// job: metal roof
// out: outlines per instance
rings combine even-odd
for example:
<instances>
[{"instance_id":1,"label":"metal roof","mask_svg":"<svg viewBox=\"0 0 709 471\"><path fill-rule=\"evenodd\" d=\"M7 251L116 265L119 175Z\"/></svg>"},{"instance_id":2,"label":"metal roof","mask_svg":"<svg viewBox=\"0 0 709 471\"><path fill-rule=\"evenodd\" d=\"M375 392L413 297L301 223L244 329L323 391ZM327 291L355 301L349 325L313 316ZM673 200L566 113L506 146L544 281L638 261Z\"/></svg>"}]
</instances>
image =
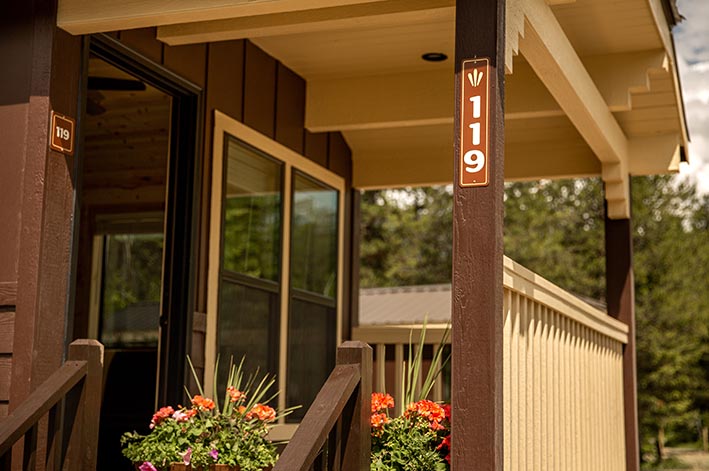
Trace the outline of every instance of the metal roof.
<instances>
[{"instance_id":1,"label":"metal roof","mask_svg":"<svg viewBox=\"0 0 709 471\"><path fill-rule=\"evenodd\" d=\"M446 284L361 289L359 296L359 326L376 325L411 325L422 324L426 317L429 324L445 324L450 322L452 305L451 284ZM598 300L571 293L576 297L602 311L606 311L606 304Z\"/></svg>"},{"instance_id":2,"label":"metal roof","mask_svg":"<svg viewBox=\"0 0 709 471\"><path fill-rule=\"evenodd\" d=\"M451 309L451 284L446 284L433 285L361 289L359 297L359 325L415 324L421 324L427 316L429 323L446 323L450 321Z\"/></svg>"}]
</instances>

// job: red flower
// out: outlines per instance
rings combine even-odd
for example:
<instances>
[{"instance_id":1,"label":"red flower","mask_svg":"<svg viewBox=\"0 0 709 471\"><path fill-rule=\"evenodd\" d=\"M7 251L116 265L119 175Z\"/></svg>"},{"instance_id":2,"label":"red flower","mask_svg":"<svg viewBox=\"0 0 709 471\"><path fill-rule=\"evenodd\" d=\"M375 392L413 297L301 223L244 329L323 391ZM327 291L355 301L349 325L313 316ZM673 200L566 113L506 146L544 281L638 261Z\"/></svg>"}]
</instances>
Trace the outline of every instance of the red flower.
<instances>
[{"instance_id":1,"label":"red flower","mask_svg":"<svg viewBox=\"0 0 709 471\"><path fill-rule=\"evenodd\" d=\"M394 400L392 396L388 394L374 392L376 393L372 393L371 402L371 412L374 413L380 412L382 410L394 407Z\"/></svg>"},{"instance_id":2,"label":"red flower","mask_svg":"<svg viewBox=\"0 0 709 471\"><path fill-rule=\"evenodd\" d=\"M246 418L250 420L255 417L264 422L269 422L274 421L276 417L276 413L274 409L267 405L257 404L246 414Z\"/></svg>"},{"instance_id":3,"label":"red flower","mask_svg":"<svg viewBox=\"0 0 709 471\"><path fill-rule=\"evenodd\" d=\"M445 414L445 418L450 421L451 417L451 405L449 404L445 404L442 406Z\"/></svg>"},{"instance_id":4,"label":"red flower","mask_svg":"<svg viewBox=\"0 0 709 471\"><path fill-rule=\"evenodd\" d=\"M201 395L195 395L192 399L192 404L201 410L210 410L214 409L215 405L211 399L202 397Z\"/></svg>"},{"instance_id":5,"label":"red flower","mask_svg":"<svg viewBox=\"0 0 709 471\"><path fill-rule=\"evenodd\" d=\"M444 437L442 441L437 447L436 449L439 450L445 447L446 448L450 450L451 442L451 435L447 435L449 436Z\"/></svg>"},{"instance_id":6,"label":"red flower","mask_svg":"<svg viewBox=\"0 0 709 471\"><path fill-rule=\"evenodd\" d=\"M375 413L371 415L370 423L372 428L377 429L381 429L385 424L389 422L388 416L384 413Z\"/></svg>"},{"instance_id":7,"label":"red flower","mask_svg":"<svg viewBox=\"0 0 709 471\"><path fill-rule=\"evenodd\" d=\"M438 404L429 400L423 400L409 404L404 414L405 417L418 416L426 418L430 423L431 430L441 430L445 428L441 423L445 418L445 410Z\"/></svg>"},{"instance_id":8,"label":"red flower","mask_svg":"<svg viewBox=\"0 0 709 471\"><path fill-rule=\"evenodd\" d=\"M230 397L230 402L232 402L233 403L246 398L246 395L242 392L238 390L234 387L231 386L227 387L227 393L228 393Z\"/></svg>"},{"instance_id":9,"label":"red flower","mask_svg":"<svg viewBox=\"0 0 709 471\"><path fill-rule=\"evenodd\" d=\"M167 406L159 409L153 416L150 425L151 429L160 423L165 419L171 417L175 411L171 406Z\"/></svg>"}]
</instances>

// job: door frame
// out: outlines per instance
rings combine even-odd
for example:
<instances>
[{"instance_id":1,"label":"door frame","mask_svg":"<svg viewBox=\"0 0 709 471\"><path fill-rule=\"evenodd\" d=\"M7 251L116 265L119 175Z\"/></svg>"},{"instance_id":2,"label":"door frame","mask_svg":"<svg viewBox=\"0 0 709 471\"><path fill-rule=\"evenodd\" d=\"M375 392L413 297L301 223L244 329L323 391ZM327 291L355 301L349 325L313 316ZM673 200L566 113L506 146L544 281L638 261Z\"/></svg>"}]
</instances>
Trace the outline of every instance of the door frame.
<instances>
[{"instance_id":1,"label":"door frame","mask_svg":"<svg viewBox=\"0 0 709 471\"><path fill-rule=\"evenodd\" d=\"M164 240L162 285L156 404L176 404L184 402L184 386L189 376L186 358L191 349L195 294L196 248L198 235L203 155L201 151L203 142L204 90L198 86L133 50L111 36L104 34L95 34L88 38L88 52L164 92L172 97L167 183L164 215ZM85 96L87 69L85 65L83 86Z\"/></svg>"}]
</instances>

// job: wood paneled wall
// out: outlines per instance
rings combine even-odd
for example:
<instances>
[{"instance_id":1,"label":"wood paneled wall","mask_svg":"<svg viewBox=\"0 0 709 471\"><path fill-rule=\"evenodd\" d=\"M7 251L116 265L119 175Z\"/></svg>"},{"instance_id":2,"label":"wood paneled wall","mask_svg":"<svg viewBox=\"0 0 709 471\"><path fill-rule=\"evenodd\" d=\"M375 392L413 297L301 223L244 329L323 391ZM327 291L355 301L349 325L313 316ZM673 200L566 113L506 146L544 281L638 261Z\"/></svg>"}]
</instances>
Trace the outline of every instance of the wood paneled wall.
<instances>
[{"instance_id":1,"label":"wood paneled wall","mask_svg":"<svg viewBox=\"0 0 709 471\"><path fill-rule=\"evenodd\" d=\"M209 213L211 179L213 111L218 110L249 126L346 179L347 183L346 201L345 254L345 286L349 288L352 246L351 176L352 172L351 152L340 132L310 133L304 128L306 83L304 79L249 41L240 40L172 47L157 41L155 27L110 33L116 38L129 47L203 88L205 96L202 175L203 175L197 263L197 290L192 349L199 370L204 366L200 362L204 348L203 314L206 310ZM346 289L344 295L346 339L349 334L351 290Z\"/></svg>"}]
</instances>

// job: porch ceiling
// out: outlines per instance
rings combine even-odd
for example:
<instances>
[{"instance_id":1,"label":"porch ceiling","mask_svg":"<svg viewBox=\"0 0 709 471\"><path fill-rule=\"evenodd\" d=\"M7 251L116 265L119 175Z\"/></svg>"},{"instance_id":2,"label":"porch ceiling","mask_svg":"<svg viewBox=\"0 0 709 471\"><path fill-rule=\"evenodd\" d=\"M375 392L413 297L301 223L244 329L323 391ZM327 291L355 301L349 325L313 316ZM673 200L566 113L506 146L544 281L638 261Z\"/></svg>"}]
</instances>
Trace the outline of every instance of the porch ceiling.
<instances>
[{"instance_id":1,"label":"porch ceiling","mask_svg":"<svg viewBox=\"0 0 709 471\"><path fill-rule=\"evenodd\" d=\"M312 131L342 131L353 152L355 187L370 188L450 182L454 91L453 65L455 0L273 0L257 2L241 0L202 0L200 9L194 0L143 0L141 8L115 4L112 0L60 0L59 25L72 32L81 32L158 25L158 38L171 45L248 38L307 80L306 126ZM621 217L627 213L627 175L678 171L680 151L687 139L669 29L659 0L507 0L506 115L506 179L526 179L602 175L615 202L612 209ZM438 64L421 60L425 52L443 52L450 58Z\"/></svg>"}]
</instances>

